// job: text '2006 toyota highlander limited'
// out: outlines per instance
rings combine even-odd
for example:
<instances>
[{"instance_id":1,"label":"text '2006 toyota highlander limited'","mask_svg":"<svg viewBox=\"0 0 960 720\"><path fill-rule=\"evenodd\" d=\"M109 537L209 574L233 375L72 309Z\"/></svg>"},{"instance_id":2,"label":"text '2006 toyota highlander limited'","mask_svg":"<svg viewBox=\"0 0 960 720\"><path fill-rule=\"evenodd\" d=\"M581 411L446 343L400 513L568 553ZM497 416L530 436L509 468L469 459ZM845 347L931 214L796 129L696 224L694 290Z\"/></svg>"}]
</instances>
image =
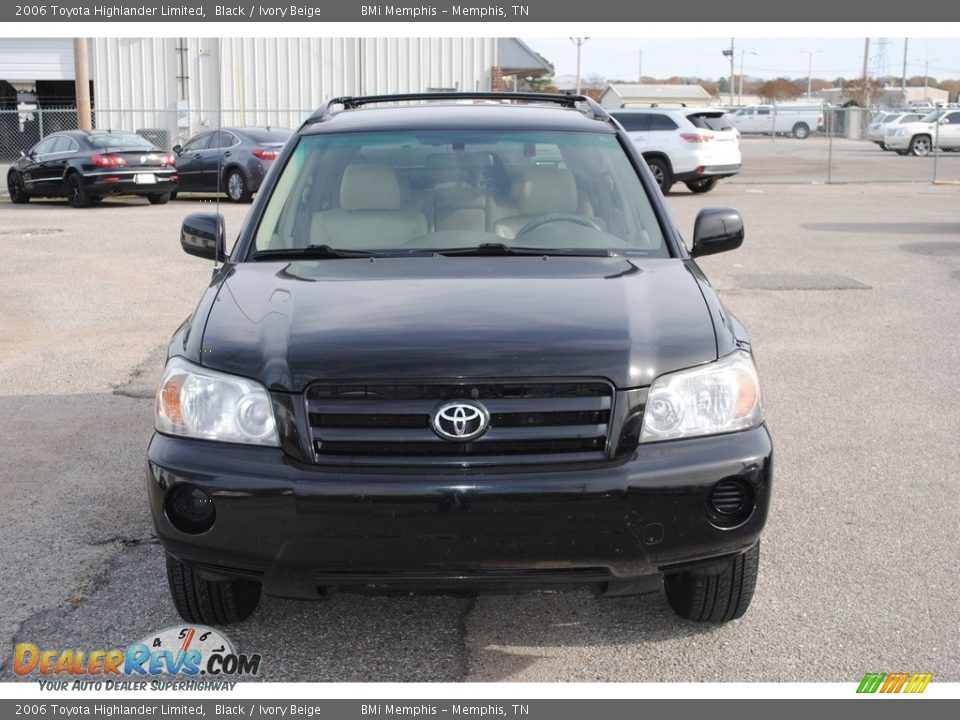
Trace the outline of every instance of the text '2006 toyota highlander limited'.
<instances>
[{"instance_id":1,"label":"text '2006 toyota highlander limited'","mask_svg":"<svg viewBox=\"0 0 960 720\"><path fill-rule=\"evenodd\" d=\"M194 312L174 334L158 394L147 476L153 519L166 554L169 585L177 610L188 621L223 624L251 615L262 592L309 599L343 587L476 588L583 584L613 596L663 587L673 609L690 620L723 621L742 616L753 595L772 479L772 451L748 335L724 307L692 258L739 247L744 237L741 217L731 208L700 211L689 254L646 165L623 131L596 103L581 96L470 93L337 99L325 104L291 137L264 183L228 258L220 215L194 214L184 221L180 242L190 254L223 261Z\"/></svg>"}]
</instances>

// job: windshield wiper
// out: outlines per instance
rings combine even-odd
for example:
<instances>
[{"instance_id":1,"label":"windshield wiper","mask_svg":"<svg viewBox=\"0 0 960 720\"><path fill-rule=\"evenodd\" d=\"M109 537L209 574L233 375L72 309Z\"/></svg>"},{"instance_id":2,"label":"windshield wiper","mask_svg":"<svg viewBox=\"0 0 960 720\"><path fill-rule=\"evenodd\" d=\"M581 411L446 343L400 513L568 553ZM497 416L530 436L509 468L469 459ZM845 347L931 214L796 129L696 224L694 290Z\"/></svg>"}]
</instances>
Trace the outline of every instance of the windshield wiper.
<instances>
[{"instance_id":1,"label":"windshield wiper","mask_svg":"<svg viewBox=\"0 0 960 720\"><path fill-rule=\"evenodd\" d=\"M332 258L362 258L383 256L382 254L374 251L339 249L326 244L321 244L295 248L288 248L261 250L254 254L254 259L283 259L291 257L296 258L323 259Z\"/></svg>"},{"instance_id":2,"label":"windshield wiper","mask_svg":"<svg viewBox=\"0 0 960 720\"><path fill-rule=\"evenodd\" d=\"M615 252L606 248L541 248L518 246L511 246L504 243L482 243L476 246L458 248L438 249L431 251L437 254L447 256L508 256L512 255L527 256L576 256L605 257L616 256Z\"/></svg>"}]
</instances>

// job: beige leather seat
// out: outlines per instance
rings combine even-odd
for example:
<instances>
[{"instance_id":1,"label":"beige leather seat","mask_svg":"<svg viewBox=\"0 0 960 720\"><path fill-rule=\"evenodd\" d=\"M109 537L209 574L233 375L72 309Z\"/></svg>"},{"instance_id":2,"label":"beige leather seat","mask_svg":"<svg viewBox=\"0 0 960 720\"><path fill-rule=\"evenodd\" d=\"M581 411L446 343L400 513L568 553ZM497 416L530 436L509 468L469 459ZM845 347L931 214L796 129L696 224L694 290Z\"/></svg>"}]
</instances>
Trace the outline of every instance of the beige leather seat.
<instances>
[{"instance_id":1,"label":"beige leather seat","mask_svg":"<svg viewBox=\"0 0 960 720\"><path fill-rule=\"evenodd\" d=\"M521 228L533 219L547 214L560 213L576 214L578 210L578 193L573 174L567 170L550 166L532 166L525 169L519 178L517 190L518 214L500 218L494 222L493 229L496 234L505 238L512 239Z\"/></svg>"},{"instance_id":2,"label":"beige leather seat","mask_svg":"<svg viewBox=\"0 0 960 720\"><path fill-rule=\"evenodd\" d=\"M311 243L349 249L379 249L396 247L427 233L427 221L423 213L417 210L402 207L400 185L395 171L387 165L371 164L353 164L345 167L340 187L340 208L316 213L311 220Z\"/></svg>"}]
</instances>

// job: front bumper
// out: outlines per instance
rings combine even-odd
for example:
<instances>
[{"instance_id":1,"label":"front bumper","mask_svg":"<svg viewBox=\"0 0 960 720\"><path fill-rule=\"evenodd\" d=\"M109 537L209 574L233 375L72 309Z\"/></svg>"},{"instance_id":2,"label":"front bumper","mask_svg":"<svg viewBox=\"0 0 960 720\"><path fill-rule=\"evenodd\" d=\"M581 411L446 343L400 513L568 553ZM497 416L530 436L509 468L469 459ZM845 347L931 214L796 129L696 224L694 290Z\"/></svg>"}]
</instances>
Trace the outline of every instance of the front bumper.
<instances>
[{"instance_id":1,"label":"front bumper","mask_svg":"<svg viewBox=\"0 0 960 720\"><path fill-rule=\"evenodd\" d=\"M158 537L167 552L214 578L246 578L262 582L268 593L294 597L318 597L328 586L413 584L420 586L499 584L597 583L647 576L742 552L757 542L767 516L772 478L772 444L765 426L744 432L640 446L628 461L612 466L532 472L434 472L394 474L374 468L332 471L293 462L278 449L228 445L154 435L148 451L147 481L152 514ZM194 536L174 529L164 510L164 493L179 482L197 483L215 499L216 521L208 532ZM753 512L736 527L720 527L712 522L706 500L715 483L734 477L747 484L753 493Z\"/></svg>"},{"instance_id":2,"label":"front bumper","mask_svg":"<svg viewBox=\"0 0 960 720\"><path fill-rule=\"evenodd\" d=\"M889 135L884 138L884 143L888 149L908 149L912 139L912 135Z\"/></svg>"}]
</instances>

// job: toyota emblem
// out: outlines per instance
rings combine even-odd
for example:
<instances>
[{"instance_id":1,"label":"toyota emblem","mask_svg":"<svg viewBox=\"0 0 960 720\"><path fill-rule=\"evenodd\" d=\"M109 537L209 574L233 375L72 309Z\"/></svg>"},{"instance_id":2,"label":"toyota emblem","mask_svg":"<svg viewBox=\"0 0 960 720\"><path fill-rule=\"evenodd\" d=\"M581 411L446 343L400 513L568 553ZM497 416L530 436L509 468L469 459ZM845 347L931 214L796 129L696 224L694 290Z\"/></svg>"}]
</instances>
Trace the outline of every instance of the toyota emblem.
<instances>
[{"instance_id":1,"label":"toyota emblem","mask_svg":"<svg viewBox=\"0 0 960 720\"><path fill-rule=\"evenodd\" d=\"M437 435L446 440L462 442L468 442L481 436L487 429L489 425L489 414L485 408L478 403L466 401L453 401L441 405L434 413L431 419L431 427Z\"/></svg>"}]
</instances>

